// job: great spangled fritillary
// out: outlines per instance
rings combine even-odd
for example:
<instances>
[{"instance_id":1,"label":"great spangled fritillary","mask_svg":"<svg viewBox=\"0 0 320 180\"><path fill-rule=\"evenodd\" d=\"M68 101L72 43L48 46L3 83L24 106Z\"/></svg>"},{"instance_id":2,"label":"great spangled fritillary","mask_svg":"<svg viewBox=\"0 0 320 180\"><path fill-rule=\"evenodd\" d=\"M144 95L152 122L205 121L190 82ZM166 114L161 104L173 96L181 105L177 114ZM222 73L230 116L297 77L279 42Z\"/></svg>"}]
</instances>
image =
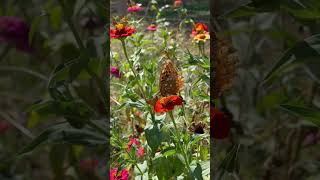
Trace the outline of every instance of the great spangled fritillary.
<instances>
[{"instance_id":1,"label":"great spangled fritillary","mask_svg":"<svg viewBox=\"0 0 320 180\"><path fill-rule=\"evenodd\" d=\"M159 83L160 91L161 96L178 95L179 91L182 89L183 85L183 80L181 76L179 75L177 70L172 60L166 60L164 64L162 66L161 70Z\"/></svg>"},{"instance_id":2,"label":"great spangled fritillary","mask_svg":"<svg viewBox=\"0 0 320 180\"><path fill-rule=\"evenodd\" d=\"M239 61L238 58L235 53L236 52L234 48L232 46L231 42L227 40L220 37L213 39L211 55L212 60L213 64L213 70L212 79L213 81L211 87L213 88L213 92L212 96L214 100L220 97L223 93L225 91L231 88L235 76L236 70L236 65Z\"/></svg>"}]
</instances>

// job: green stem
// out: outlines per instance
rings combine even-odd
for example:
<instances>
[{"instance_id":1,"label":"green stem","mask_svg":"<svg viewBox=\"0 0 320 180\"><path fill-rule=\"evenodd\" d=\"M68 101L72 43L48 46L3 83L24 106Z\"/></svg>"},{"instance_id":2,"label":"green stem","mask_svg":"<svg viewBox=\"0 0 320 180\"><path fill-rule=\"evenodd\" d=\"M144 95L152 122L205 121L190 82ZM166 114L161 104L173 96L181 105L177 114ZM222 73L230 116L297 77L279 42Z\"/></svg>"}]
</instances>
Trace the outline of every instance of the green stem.
<instances>
[{"instance_id":1,"label":"green stem","mask_svg":"<svg viewBox=\"0 0 320 180\"><path fill-rule=\"evenodd\" d=\"M190 168L189 162L187 157L187 153L186 153L184 148L180 146L180 134L177 127L173 114L173 112L171 111L169 111L169 115L173 123L176 133L178 139L178 143L177 145L179 149L180 149L186 163L188 171L191 173L192 172Z\"/></svg>"},{"instance_id":2,"label":"green stem","mask_svg":"<svg viewBox=\"0 0 320 180\"><path fill-rule=\"evenodd\" d=\"M138 77L138 76L133 67L133 63L130 60L127 52L126 45L124 40L121 40L122 45L123 49L126 59L129 64L130 68L133 73L135 77L136 80ZM142 87L140 84L139 80L137 83L138 86L142 97L147 101Z\"/></svg>"}]
</instances>

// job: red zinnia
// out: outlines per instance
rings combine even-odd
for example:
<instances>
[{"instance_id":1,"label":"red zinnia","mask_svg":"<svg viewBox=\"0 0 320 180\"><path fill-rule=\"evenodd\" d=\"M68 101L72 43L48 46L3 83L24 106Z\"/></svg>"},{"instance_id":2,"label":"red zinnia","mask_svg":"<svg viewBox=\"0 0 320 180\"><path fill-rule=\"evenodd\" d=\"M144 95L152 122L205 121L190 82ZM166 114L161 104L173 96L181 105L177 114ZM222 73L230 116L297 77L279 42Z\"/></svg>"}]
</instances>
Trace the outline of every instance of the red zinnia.
<instances>
[{"instance_id":1,"label":"red zinnia","mask_svg":"<svg viewBox=\"0 0 320 180\"><path fill-rule=\"evenodd\" d=\"M114 168L110 170L110 180L128 180L129 176L129 172L125 169L123 169L119 172L118 173L118 168Z\"/></svg>"},{"instance_id":2,"label":"red zinnia","mask_svg":"<svg viewBox=\"0 0 320 180\"><path fill-rule=\"evenodd\" d=\"M175 8L181 7L183 3L182 0L175 0L174 5Z\"/></svg>"},{"instance_id":3,"label":"red zinnia","mask_svg":"<svg viewBox=\"0 0 320 180\"><path fill-rule=\"evenodd\" d=\"M217 108L211 107L210 112L210 124L211 136L215 139L223 139L228 137L229 135L230 130L231 126L231 123L229 119L226 114Z\"/></svg>"},{"instance_id":4,"label":"red zinnia","mask_svg":"<svg viewBox=\"0 0 320 180\"><path fill-rule=\"evenodd\" d=\"M134 4L136 5L132 5L128 7L127 11L130 13L134 12L138 12L142 10L143 8L142 9L141 4Z\"/></svg>"},{"instance_id":5,"label":"red zinnia","mask_svg":"<svg viewBox=\"0 0 320 180\"><path fill-rule=\"evenodd\" d=\"M156 31L157 30L157 26L152 24L153 25L148 26L147 29L147 30L152 31Z\"/></svg>"},{"instance_id":6,"label":"red zinnia","mask_svg":"<svg viewBox=\"0 0 320 180\"><path fill-rule=\"evenodd\" d=\"M125 38L129 36L130 36L136 32L135 28L128 26L123 23L119 23L115 25L115 28L110 28L110 37L113 39L118 39Z\"/></svg>"},{"instance_id":7,"label":"red zinnia","mask_svg":"<svg viewBox=\"0 0 320 180\"><path fill-rule=\"evenodd\" d=\"M202 23L196 23L193 29L192 30L192 36L196 36L198 34L204 34L208 32L208 26L207 28L206 24Z\"/></svg>"},{"instance_id":8,"label":"red zinnia","mask_svg":"<svg viewBox=\"0 0 320 180\"><path fill-rule=\"evenodd\" d=\"M154 111L157 113L162 113L167 112L173 110L176 105L182 105L183 103L183 98L180 96L174 95L169 96L160 98L159 98L154 106Z\"/></svg>"}]
</instances>

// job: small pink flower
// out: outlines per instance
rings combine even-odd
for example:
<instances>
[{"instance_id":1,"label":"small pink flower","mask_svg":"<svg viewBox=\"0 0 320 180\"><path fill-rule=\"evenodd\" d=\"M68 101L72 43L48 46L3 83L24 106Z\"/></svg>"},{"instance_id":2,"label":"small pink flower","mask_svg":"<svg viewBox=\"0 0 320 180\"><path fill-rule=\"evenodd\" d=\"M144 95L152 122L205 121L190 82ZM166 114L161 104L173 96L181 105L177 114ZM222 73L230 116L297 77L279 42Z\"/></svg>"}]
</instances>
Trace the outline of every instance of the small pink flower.
<instances>
[{"instance_id":1,"label":"small pink flower","mask_svg":"<svg viewBox=\"0 0 320 180\"><path fill-rule=\"evenodd\" d=\"M139 12L143 10L143 7L142 9L141 4L134 4L136 5L132 5L127 8L127 11L130 13L135 12Z\"/></svg>"},{"instance_id":2,"label":"small pink flower","mask_svg":"<svg viewBox=\"0 0 320 180\"><path fill-rule=\"evenodd\" d=\"M134 138L130 138L130 140L127 147L127 151L130 152L132 145L135 144L137 146L139 146L139 142L138 139Z\"/></svg>"},{"instance_id":3,"label":"small pink flower","mask_svg":"<svg viewBox=\"0 0 320 180\"><path fill-rule=\"evenodd\" d=\"M118 168L114 168L110 170L110 180L128 180L129 176L129 172L125 169L123 169L119 172L118 173Z\"/></svg>"},{"instance_id":4,"label":"small pink flower","mask_svg":"<svg viewBox=\"0 0 320 180\"><path fill-rule=\"evenodd\" d=\"M156 31L157 30L157 26L153 24L149 26L148 25L147 30L152 31Z\"/></svg>"},{"instance_id":5,"label":"small pink flower","mask_svg":"<svg viewBox=\"0 0 320 180\"><path fill-rule=\"evenodd\" d=\"M121 75L118 67L114 66L115 67L111 67L110 72L114 77L119 78L121 77Z\"/></svg>"},{"instance_id":6,"label":"small pink flower","mask_svg":"<svg viewBox=\"0 0 320 180\"><path fill-rule=\"evenodd\" d=\"M140 147L138 150L138 158L142 157L144 153L144 147Z\"/></svg>"}]
</instances>

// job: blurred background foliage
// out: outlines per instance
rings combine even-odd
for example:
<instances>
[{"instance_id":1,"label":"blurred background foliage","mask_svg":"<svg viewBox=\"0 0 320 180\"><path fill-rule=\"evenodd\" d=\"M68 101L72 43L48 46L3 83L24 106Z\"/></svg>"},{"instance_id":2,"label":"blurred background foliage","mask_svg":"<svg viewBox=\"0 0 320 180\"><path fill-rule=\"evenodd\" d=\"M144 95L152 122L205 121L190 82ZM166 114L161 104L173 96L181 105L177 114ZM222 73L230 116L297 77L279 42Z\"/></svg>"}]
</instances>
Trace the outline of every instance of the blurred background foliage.
<instances>
[{"instance_id":1,"label":"blurred background foliage","mask_svg":"<svg viewBox=\"0 0 320 180\"><path fill-rule=\"evenodd\" d=\"M233 45L237 50L240 61L238 66L233 88L216 101L217 107L224 107L232 113L233 126L231 136L228 142L217 141L210 144L215 152L215 168L210 170L216 172L216 179L253 179L278 180L319 179L319 132L318 128L320 120L319 115L319 70L320 66L319 55L319 30L320 26L319 22L320 2L316 0L277 0L273 1L253 0L251 1L216 1L214 21L220 26L218 34L228 37L232 40Z\"/></svg>"}]
</instances>

